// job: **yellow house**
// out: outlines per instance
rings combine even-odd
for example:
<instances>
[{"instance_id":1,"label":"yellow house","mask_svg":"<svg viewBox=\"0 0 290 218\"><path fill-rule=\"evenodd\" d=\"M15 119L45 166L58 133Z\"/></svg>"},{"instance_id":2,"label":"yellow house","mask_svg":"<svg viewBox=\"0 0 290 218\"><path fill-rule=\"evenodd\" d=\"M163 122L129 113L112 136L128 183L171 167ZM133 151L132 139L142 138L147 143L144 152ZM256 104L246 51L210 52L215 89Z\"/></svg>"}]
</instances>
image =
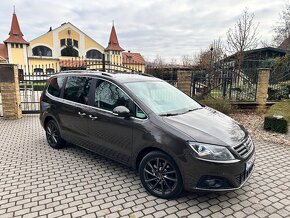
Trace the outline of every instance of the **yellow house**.
<instances>
[{"instance_id":1,"label":"yellow house","mask_svg":"<svg viewBox=\"0 0 290 218\"><path fill-rule=\"evenodd\" d=\"M60 70L69 69L103 69L100 67L104 67L110 71L116 70L144 72L145 68L145 62L140 53L124 52L124 49L120 47L114 25L112 27L108 45L106 48L83 32L71 23L64 23L60 26L54 29L50 28L48 32L28 42L23 39L23 34L21 31L15 11L13 14L11 28L8 39L4 41L4 44L0 44L0 62L6 62L19 65L19 67L27 72L48 72L52 73Z\"/></svg>"}]
</instances>

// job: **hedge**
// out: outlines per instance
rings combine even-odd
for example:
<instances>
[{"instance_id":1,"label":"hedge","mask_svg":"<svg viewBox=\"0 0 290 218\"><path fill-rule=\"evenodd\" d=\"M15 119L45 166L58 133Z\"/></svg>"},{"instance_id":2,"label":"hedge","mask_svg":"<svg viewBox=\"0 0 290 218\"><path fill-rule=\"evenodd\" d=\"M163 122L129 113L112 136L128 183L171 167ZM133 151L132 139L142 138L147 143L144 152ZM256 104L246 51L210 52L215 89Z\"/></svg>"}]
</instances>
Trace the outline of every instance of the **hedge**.
<instances>
[{"instance_id":1,"label":"hedge","mask_svg":"<svg viewBox=\"0 0 290 218\"><path fill-rule=\"evenodd\" d=\"M264 129L269 130L276 132L282 133L286 133L288 132L288 128L290 121L290 99L286 100L284 100L277 103L270 107L270 108L266 114L264 120Z\"/></svg>"}]
</instances>

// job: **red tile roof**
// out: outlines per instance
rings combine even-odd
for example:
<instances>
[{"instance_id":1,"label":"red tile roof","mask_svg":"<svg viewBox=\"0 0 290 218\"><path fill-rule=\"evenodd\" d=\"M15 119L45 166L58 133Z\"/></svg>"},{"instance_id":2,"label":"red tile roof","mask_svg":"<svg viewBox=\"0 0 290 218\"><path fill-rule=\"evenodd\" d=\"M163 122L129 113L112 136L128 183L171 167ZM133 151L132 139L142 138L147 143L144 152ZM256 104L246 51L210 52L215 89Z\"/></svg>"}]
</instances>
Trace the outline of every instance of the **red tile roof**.
<instances>
[{"instance_id":1,"label":"red tile roof","mask_svg":"<svg viewBox=\"0 0 290 218\"><path fill-rule=\"evenodd\" d=\"M122 60L123 64L145 64L145 60L144 59L141 55L140 53L124 52L122 52Z\"/></svg>"},{"instance_id":2,"label":"red tile roof","mask_svg":"<svg viewBox=\"0 0 290 218\"><path fill-rule=\"evenodd\" d=\"M59 63L60 67L85 67L87 64L88 63L84 60L60 60Z\"/></svg>"},{"instance_id":3,"label":"red tile roof","mask_svg":"<svg viewBox=\"0 0 290 218\"><path fill-rule=\"evenodd\" d=\"M114 25L113 24L112 28L109 41L107 48L104 50L108 51L110 50L113 51L124 51L124 49L120 47L117 36Z\"/></svg>"},{"instance_id":4,"label":"red tile roof","mask_svg":"<svg viewBox=\"0 0 290 218\"><path fill-rule=\"evenodd\" d=\"M4 41L6 43L16 43L25 44L29 44L28 42L23 39L23 33L21 32L17 17L15 13L13 13L12 21L11 25L11 28L9 34L9 38Z\"/></svg>"},{"instance_id":5,"label":"red tile roof","mask_svg":"<svg viewBox=\"0 0 290 218\"><path fill-rule=\"evenodd\" d=\"M8 59L8 50L6 45L4 44L0 44L0 57L5 58L3 59Z\"/></svg>"}]
</instances>

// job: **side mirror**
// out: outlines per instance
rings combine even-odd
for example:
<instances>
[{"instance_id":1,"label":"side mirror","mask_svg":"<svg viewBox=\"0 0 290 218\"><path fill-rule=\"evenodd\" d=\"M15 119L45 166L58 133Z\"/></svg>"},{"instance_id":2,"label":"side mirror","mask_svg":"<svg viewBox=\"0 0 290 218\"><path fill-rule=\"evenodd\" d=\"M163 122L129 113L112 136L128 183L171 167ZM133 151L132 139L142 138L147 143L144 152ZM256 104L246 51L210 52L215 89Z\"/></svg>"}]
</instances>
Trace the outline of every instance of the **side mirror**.
<instances>
[{"instance_id":1,"label":"side mirror","mask_svg":"<svg viewBox=\"0 0 290 218\"><path fill-rule=\"evenodd\" d=\"M130 116L130 112L128 108L124 106L118 106L114 108L113 111L114 114L121 117L128 117Z\"/></svg>"}]
</instances>

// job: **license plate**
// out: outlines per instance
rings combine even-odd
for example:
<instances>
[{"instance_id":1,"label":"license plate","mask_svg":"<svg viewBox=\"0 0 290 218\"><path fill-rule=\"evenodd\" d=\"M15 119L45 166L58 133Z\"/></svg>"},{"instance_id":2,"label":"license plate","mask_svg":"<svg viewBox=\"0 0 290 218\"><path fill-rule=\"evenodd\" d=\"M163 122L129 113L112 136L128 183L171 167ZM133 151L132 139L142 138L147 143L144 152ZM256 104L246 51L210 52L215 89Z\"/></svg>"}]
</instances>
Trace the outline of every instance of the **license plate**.
<instances>
[{"instance_id":1,"label":"license plate","mask_svg":"<svg viewBox=\"0 0 290 218\"><path fill-rule=\"evenodd\" d=\"M255 155L253 155L246 163L246 171L248 171L250 167L254 164L255 159Z\"/></svg>"}]
</instances>

